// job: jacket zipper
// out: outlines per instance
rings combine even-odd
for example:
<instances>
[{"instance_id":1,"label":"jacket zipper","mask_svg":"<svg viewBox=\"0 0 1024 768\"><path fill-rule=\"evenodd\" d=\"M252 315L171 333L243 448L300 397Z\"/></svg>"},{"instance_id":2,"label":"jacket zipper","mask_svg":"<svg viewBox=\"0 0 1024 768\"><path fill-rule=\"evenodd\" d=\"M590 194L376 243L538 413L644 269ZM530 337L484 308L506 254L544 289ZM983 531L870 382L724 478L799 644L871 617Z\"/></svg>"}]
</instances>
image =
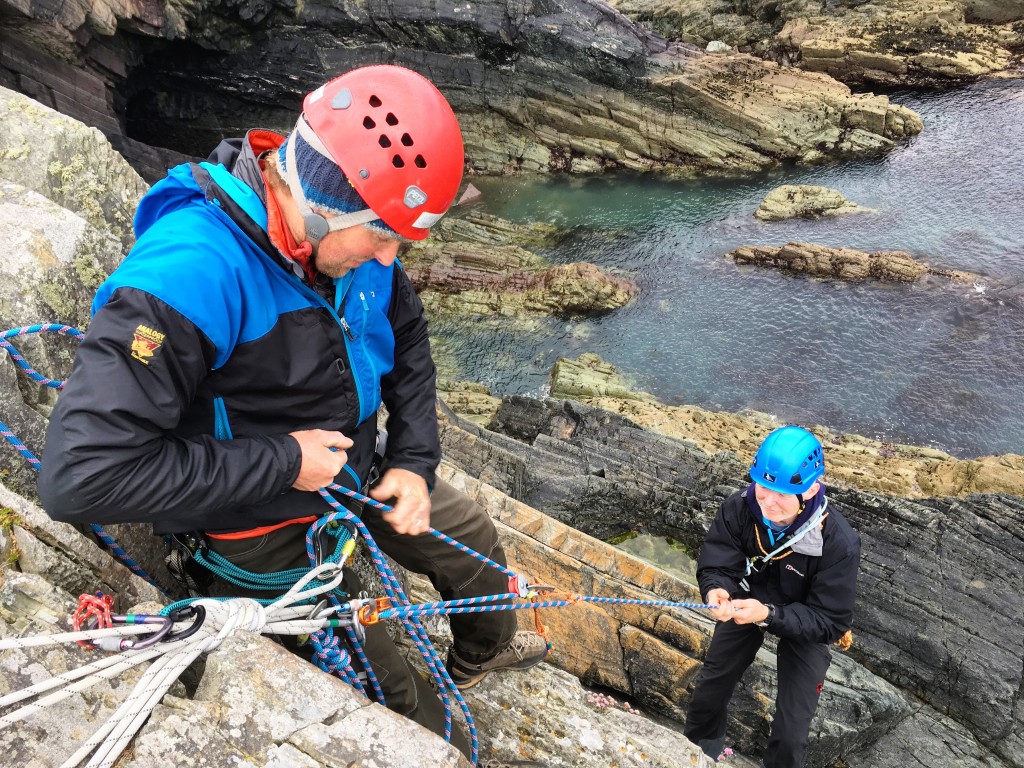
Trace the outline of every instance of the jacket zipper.
<instances>
[{"instance_id":1,"label":"jacket zipper","mask_svg":"<svg viewBox=\"0 0 1024 768\"><path fill-rule=\"evenodd\" d=\"M372 381L378 381L377 371L372 356L367 348L366 339L366 330L368 323L367 315L370 309L367 301L364 292L360 291L359 295L364 311L364 318L362 326L361 343L364 355L364 358L369 365L372 376Z\"/></svg>"}]
</instances>

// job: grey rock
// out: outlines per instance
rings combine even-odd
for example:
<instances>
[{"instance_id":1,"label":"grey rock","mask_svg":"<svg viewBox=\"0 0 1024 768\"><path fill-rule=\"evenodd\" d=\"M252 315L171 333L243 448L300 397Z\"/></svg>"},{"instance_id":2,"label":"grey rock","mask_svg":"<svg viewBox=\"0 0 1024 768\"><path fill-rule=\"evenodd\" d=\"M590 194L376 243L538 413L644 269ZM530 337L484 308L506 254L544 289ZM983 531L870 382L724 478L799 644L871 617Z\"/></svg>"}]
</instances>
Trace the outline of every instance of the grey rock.
<instances>
[{"instance_id":1,"label":"grey rock","mask_svg":"<svg viewBox=\"0 0 1024 768\"><path fill-rule=\"evenodd\" d=\"M487 757L493 753L496 758L512 759L516 757L540 761L553 768L584 765L633 767L672 768L682 765L712 765L678 730L656 722L635 711L627 700L586 690L577 678L544 663L529 674L492 675L466 694L475 715L477 728L488 735Z\"/></svg>"},{"instance_id":2,"label":"grey rock","mask_svg":"<svg viewBox=\"0 0 1024 768\"><path fill-rule=\"evenodd\" d=\"M54 521L33 502L0 485L0 505L13 513L12 537L19 550L18 568L26 574L34 574L44 578L52 578L76 595L99 589L111 594L119 595L123 602L117 607L125 612L131 606L141 602L159 602L162 596L156 588L132 574L121 564L70 525Z\"/></svg>"},{"instance_id":3,"label":"grey rock","mask_svg":"<svg viewBox=\"0 0 1024 768\"><path fill-rule=\"evenodd\" d=\"M27 383L24 376L5 351L0 357L0 419L36 458L40 455L45 440L46 420L41 411L51 409L55 399L51 393L36 385ZM37 472L17 450L5 440L0 450L0 470L11 488L21 494L34 496ZM24 354L35 360L42 345L22 344L18 342Z\"/></svg>"},{"instance_id":4,"label":"grey rock","mask_svg":"<svg viewBox=\"0 0 1024 768\"><path fill-rule=\"evenodd\" d=\"M966 729L991 757L1021 766L1019 745L1024 729L1017 700L1024 666L1018 626L1024 600L1024 498L1005 494L971 495L964 499L900 499L833 486L830 499L861 534L864 543L851 657L892 686L911 693L950 720L946 727ZM695 553L722 496L745 485L745 467L727 453L712 457L692 445L645 431L623 417L573 402L506 397L491 423L494 432L449 417L441 435L446 456L499 489L584 532L603 539L636 530L674 538ZM902 717L900 705L886 705L891 717ZM824 743L827 732L812 733L812 744ZM835 753L831 747L813 747L822 753Z\"/></svg>"},{"instance_id":5,"label":"grey rock","mask_svg":"<svg viewBox=\"0 0 1024 768\"><path fill-rule=\"evenodd\" d=\"M159 155L137 153L138 143L127 140L121 104L129 102L133 138L193 155L207 153L223 136L238 135L253 125L288 131L302 95L331 76L358 65L387 62L408 66L429 76L454 104L464 131L470 168L487 173L567 171L588 173L608 168L696 173L768 166L812 153L876 152L922 129L917 117L882 96L856 95L830 79L782 69L744 55L708 55L695 47L667 41L600 1L579 0L553 5L497 0L469 4L367 3L237 5L226 11L206 0L169 4L160 16L126 3L83 2L76 13L48 14L44 8L32 9L0 37L9 54L0 61L0 77L25 93L101 129L153 179L160 175ZM850 116L866 100L885 116L878 136L855 126ZM719 13L713 19L723 34L748 38L737 14ZM196 56L194 45L211 54Z\"/></svg>"},{"instance_id":6,"label":"grey rock","mask_svg":"<svg viewBox=\"0 0 1024 768\"><path fill-rule=\"evenodd\" d=\"M965 14L967 21L982 23L1001 24L1024 19L1024 2L1020 0L965 0L964 5Z\"/></svg>"},{"instance_id":7,"label":"grey rock","mask_svg":"<svg viewBox=\"0 0 1024 768\"><path fill-rule=\"evenodd\" d=\"M859 212L867 209L849 201L837 190L811 185L783 185L769 192L753 215L764 221L779 221L796 217L813 218Z\"/></svg>"},{"instance_id":8,"label":"grey rock","mask_svg":"<svg viewBox=\"0 0 1024 768\"><path fill-rule=\"evenodd\" d=\"M113 236L125 252L134 240L131 225L136 205L148 186L119 153L114 150L101 132L23 95L0 86L0 179L7 179L41 195L59 206L77 214L92 227L103 230L106 238ZM47 234L55 239L81 237L82 224L71 224L70 232L65 231L68 225L52 221ZM108 272L119 262L122 255L117 248L97 247L95 255Z\"/></svg>"}]
</instances>

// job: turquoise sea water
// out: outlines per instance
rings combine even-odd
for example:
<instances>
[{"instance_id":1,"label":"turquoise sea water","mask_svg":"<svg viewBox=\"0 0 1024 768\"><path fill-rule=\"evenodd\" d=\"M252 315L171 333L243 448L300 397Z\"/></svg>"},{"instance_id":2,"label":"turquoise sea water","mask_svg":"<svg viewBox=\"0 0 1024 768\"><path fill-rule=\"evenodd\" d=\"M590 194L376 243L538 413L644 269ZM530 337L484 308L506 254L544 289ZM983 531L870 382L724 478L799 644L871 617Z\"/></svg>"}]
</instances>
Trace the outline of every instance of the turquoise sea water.
<instances>
[{"instance_id":1,"label":"turquoise sea water","mask_svg":"<svg viewBox=\"0 0 1024 768\"><path fill-rule=\"evenodd\" d=\"M961 457L1024 451L1024 80L984 82L940 93L895 93L890 98L917 111L926 123L924 132L881 157L817 167L788 167L741 179L668 181L640 175L481 181L486 210L515 221L552 223L578 229L568 241L544 254L554 262L585 260L622 272L638 283L642 292L634 303L605 317L575 321L548 320L530 334L484 328L434 328L435 334L451 336L463 375L489 385L496 394L543 392L554 359L592 351L619 367L637 386L672 404L688 403L729 411L752 408L798 423L815 423L884 440L939 447ZM936 267L968 270L985 276L976 287L933 278L914 285L826 282L733 264L722 255L743 244L777 245L793 240L868 250L901 249ZM761 223L751 216L765 193L784 183L831 186L875 212L811 221Z\"/></svg>"}]
</instances>

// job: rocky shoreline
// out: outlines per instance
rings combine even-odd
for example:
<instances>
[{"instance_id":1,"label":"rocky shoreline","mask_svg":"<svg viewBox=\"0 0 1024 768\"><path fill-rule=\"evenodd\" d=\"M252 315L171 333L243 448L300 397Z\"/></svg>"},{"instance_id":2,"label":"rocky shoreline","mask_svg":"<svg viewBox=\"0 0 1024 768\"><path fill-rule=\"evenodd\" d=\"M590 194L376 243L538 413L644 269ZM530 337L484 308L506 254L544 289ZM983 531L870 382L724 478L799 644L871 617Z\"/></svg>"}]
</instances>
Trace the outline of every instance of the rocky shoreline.
<instances>
[{"instance_id":1,"label":"rocky shoreline","mask_svg":"<svg viewBox=\"0 0 1024 768\"><path fill-rule=\"evenodd\" d=\"M711 53L655 35L600 2L575 2L540 17L515 4L481 5L468 20L455 8L345 5L348 17L324 6L215 8L201 1L147 9L129 4L62 6L53 18L34 6L0 31L0 86L13 84L100 127L140 167L153 169L173 155L139 146L125 136L128 100L172 135L195 141L254 122L282 127L297 95L329 69L388 58L431 72L457 103L475 172L628 169L718 173L882 151L921 128L916 115L880 96L853 93L837 79L884 83L975 77L1011 64L1019 43L1018 1L861 4L723 2L710 30L749 24L751 53ZM1024 457L1015 455L959 460L936 450L876 442L814 426L827 445L831 498L866 541L853 650L835 658L812 729L810 767L900 768L908 761L959 768L1024 767L1020 618L1024 613ZM775 424L770 414L725 414L659 403L594 355L558 363L549 398L493 397L479 384L442 381L442 436L446 477L479 500L498 522L513 568L580 594L693 601L693 587L602 542L630 530L670 537L693 553L721 499L744 485L753 448ZM578 613L545 614L557 650L535 674L491 679L468 697L482 715L484 757L543 759L557 767L706 765L677 729L712 626L702 612L587 606ZM466 765L440 742L320 675L263 639L245 637L211 658L197 683L173 688L121 764L139 768L176 763L186 750L196 765L292 764L320 768L371 762L382 765ZM0 316L6 328L45 318L86 327L91 293L130 245L130 214L146 185L97 131L0 87L0 230L19 246L6 262ZM445 223L440 243L403 256L434 317L501 315L525 326L550 314L593 314L621 308L636 295L636 285L583 263L554 268L532 252L559 235L542 227L526 230L470 211ZM160 598L68 527L51 523L34 504L34 473L10 450L0 454L0 637L53 627L77 593L100 587L119 594L127 607ZM0 732L0 747L20 763L59 764L112 708L125 687L120 683L72 700L68 710ZM763 747L775 682L774 658L764 653L737 693L729 726L729 741L747 755ZM0 397L4 423L38 454L55 394L30 382L1 356ZM68 652L1 656L0 696L83 658L76 646ZM75 348L64 339L18 341L35 366L55 377L67 376ZM131 550L157 573L163 546L135 526ZM289 64L254 83L256 50L262 58ZM599 708L586 685L614 693L619 705ZM151 81L133 81L148 65L156 72Z\"/></svg>"},{"instance_id":2,"label":"rocky shoreline","mask_svg":"<svg viewBox=\"0 0 1024 768\"><path fill-rule=\"evenodd\" d=\"M289 131L302 95L338 71L373 62L401 63L428 74L452 102L465 134L469 170L474 173L593 172L620 168L680 175L740 173L793 161L808 162L883 152L923 129L918 115L880 95L855 92L829 75L790 67L743 53L709 54L696 46L664 39L598 0L575 0L550 7L501 1L446 7L413 3L344 3L341 13L315 4L273 3L224 7L206 0L142 6L87 0L56 12L30 4L0 29L0 86L13 88L99 129L153 182L177 157L206 154L223 136L239 135L252 126Z\"/></svg>"},{"instance_id":3,"label":"rocky shoreline","mask_svg":"<svg viewBox=\"0 0 1024 768\"><path fill-rule=\"evenodd\" d=\"M870 3L824 3L817 0L799 0L783 3L752 3L730 0L710 4L693 0L673 0L653 5L642 0L612 0L612 4L630 17L670 38L707 48L712 41L814 72L823 72L847 84L860 86L933 85L1007 72L1015 64L1024 46L1024 5L1018 0L991 2L984 0L881 0Z\"/></svg>"},{"instance_id":4,"label":"rocky shoreline","mask_svg":"<svg viewBox=\"0 0 1024 768\"><path fill-rule=\"evenodd\" d=\"M808 425L826 447L829 454L828 484L901 498L963 497L977 493L1002 493L1019 496L1024 488L1024 455L1010 454L962 460L933 448L878 441L854 434L841 433L821 425ZM743 464L749 464L758 445L779 423L773 415L751 411L732 413L712 411L691 405L672 406L660 402L650 394L638 390L614 367L589 352L576 359L559 359L551 372L550 397L573 400L623 417L642 428L681 441L714 455L724 452L737 458ZM515 397L495 398L481 385L444 381L439 386L441 396L456 414L480 426L493 428L502 408L521 399Z\"/></svg>"}]
</instances>

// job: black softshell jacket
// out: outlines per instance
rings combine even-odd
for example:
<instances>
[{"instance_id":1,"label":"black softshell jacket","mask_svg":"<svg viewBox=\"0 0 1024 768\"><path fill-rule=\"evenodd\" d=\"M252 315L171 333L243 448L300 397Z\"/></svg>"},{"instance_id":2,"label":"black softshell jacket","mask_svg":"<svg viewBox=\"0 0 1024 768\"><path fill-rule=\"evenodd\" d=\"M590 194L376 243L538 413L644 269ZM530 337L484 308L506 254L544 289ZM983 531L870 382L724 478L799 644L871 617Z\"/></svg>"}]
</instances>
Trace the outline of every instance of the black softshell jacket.
<instances>
[{"instance_id":1,"label":"black softshell jacket","mask_svg":"<svg viewBox=\"0 0 1024 768\"><path fill-rule=\"evenodd\" d=\"M763 524L756 523L746 504L744 492L737 492L725 501L709 530L698 557L697 578L703 596L715 588L725 588L733 599L753 598L776 607L776 615L769 628L770 633L797 641L819 643L833 643L852 625L857 575L860 558L860 538L840 513L830 508L824 521L821 556L815 556L794 552L762 566L762 570L747 577L750 593L745 592L740 585L744 575L748 557L762 555L755 534L755 524L759 527L761 541L770 552L769 540Z\"/></svg>"},{"instance_id":2,"label":"black softshell jacket","mask_svg":"<svg viewBox=\"0 0 1024 768\"><path fill-rule=\"evenodd\" d=\"M374 452L377 425L374 415L359 423L359 405L343 330L329 308L311 302L268 317L264 334L235 345L226 361L215 360L218 347L187 315L146 291L119 286L95 315L52 416L39 481L39 496L51 518L76 523L152 522L156 532L235 531L330 511L320 495L292 490L302 460L298 445L288 432L312 429L340 430L356 442L337 482L351 488L366 480ZM380 380L380 394L389 412L389 465L417 472L432 487L440 453L435 406L435 375L422 306L404 270L395 265L386 315L394 338L394 368ZM192 164L190 172L180 170L171 196L195 187L199 195L184 214L208 229L205 238L193 231L165 234L167 258L156 265L163 281L194 279L219 252L244 253L256 275L280 295L290 290L277 270L296 283L299 271L273 247L266 233L225 190L232 180L221 176L222 187L202 166ZM248 142L236 139L221 145L212 160L223 164L265 201L262 178ZM158 194L147 214L158 223L168 214ZM296 288L306 297L311 287L330 301L332 284ZM229 280L221 279L226 303L237 301ZM254 301L243 312L267 312L268 302ZM195 312L211 314L208 296ZM250 279L250 271L242 267L238 284Z\"/></svg>"}]
</instances>

